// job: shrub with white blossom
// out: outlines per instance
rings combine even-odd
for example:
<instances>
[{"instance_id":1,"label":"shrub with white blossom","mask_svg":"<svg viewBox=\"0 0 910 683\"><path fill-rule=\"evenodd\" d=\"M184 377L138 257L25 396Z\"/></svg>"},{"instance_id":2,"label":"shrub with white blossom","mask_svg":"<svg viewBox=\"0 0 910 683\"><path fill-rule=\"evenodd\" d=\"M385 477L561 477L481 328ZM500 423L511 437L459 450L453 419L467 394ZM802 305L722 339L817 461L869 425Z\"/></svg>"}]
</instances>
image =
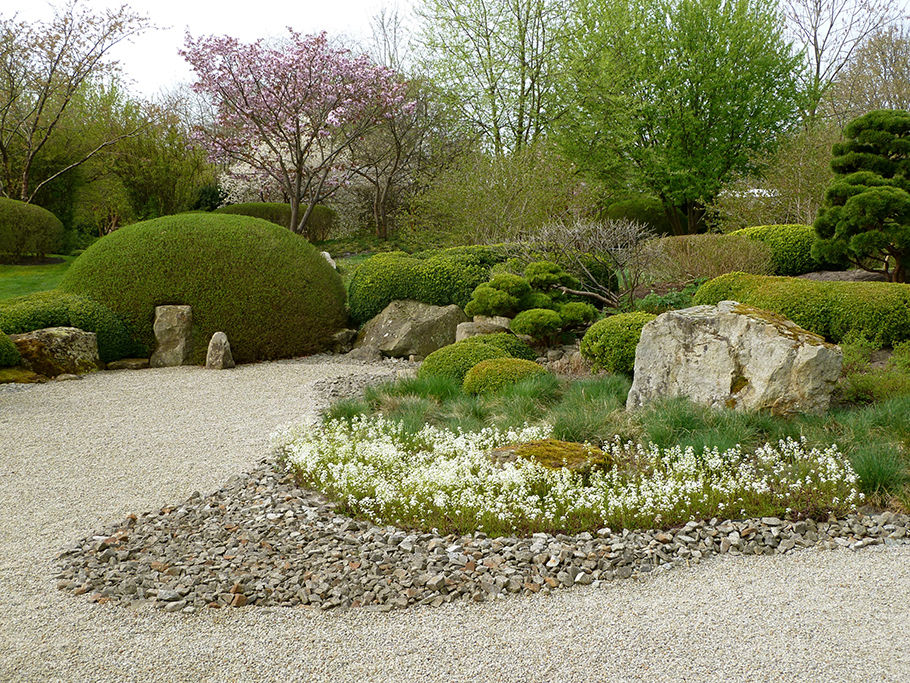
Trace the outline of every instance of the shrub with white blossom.
<instances>
[{"instance_id":1,"label":"shrub with white blossom","mask_svg":"<svg viewBox=\"0 0 910 683\"><path fill-rule=\"evenodd\" d=\"M652 528L712 517L737 518L771 515L799 517L844 513L862 500L855 472L835 444L823 450L790 439L749 452L738 447L725 451L645 446L615 439L603 449L613 468L584 473L548 468L529 459L497 464L486 455L491 448L549 438L550 427L535 426L504 432L489 428L475 433L457 433L429 426L415 434L391 419L363 416L292 429L273 437L273 444L303 485L320 489L340 502L345 511L381 523L451 532L483 531L492 534L595 530L604 526L619 528Z\"/></svg>"}]
</instances>

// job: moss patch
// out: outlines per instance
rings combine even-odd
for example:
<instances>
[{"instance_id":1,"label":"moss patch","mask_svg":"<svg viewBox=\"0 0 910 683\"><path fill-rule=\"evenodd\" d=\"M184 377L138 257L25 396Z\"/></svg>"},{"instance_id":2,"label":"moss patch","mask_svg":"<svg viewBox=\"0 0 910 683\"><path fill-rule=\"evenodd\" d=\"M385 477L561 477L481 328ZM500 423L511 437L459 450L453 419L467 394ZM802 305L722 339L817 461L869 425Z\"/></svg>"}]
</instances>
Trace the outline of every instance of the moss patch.
<instances>
[{"instance_id":1,"label":"moss patch","mask_svg":"<svg viewBox=\"0 0 910 683\"><path fill-rule=\"evenodd\" d=\"M596 468L608 468L612 466L611 462L600 449L582 443L563 441L555 439L546 439L495 449L489 455L496 462L512 462L519 458L530 460L550 469L559 469L564 467L575 472L589 471Z\"/></svg>"}]
</instances>

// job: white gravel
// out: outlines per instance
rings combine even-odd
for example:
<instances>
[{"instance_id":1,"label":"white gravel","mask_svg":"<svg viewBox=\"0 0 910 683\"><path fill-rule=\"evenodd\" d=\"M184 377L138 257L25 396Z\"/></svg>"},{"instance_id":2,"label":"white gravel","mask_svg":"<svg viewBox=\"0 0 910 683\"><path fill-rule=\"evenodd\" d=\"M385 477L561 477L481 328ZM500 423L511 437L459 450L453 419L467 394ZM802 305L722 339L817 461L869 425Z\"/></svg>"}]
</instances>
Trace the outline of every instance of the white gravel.
<instances>
[{"instance_id":1,"label":"white gravel","mask_svg":"<svg viewBox=\"0 0 910 683\"><path fill-rule=\"evenodd\" d=\"M54 589L54 554L65 544L131 512L151 509L184 499L195 490L208 491L253 465L267 452L267 438L274 428L313 413L313 380L351 372L376 372L374 367L332 363L325 359L246 365L225 373L188 368L100 373L83 379L0 393L0 681L178 681L290 680L313 681L611 681L615 680L748 681L910 681L910 546L800 553L768 557L724 557L641 581L620 581L603 588L578 588L548 596L511 597L491 604L456 604L391 613L314 613L306 609L258 608L206 611L193 616L94 604Z\"/></svg>"}]
</instances>

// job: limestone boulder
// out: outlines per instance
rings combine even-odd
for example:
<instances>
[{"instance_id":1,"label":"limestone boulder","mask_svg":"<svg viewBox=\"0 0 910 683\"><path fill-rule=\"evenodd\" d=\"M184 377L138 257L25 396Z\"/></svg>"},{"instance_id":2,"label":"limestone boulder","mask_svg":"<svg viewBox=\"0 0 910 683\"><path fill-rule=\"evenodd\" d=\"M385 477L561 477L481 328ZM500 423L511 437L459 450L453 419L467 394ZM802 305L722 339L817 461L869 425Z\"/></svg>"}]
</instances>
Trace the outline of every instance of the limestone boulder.
<instances>
[{"instance_id":1,"label":"limestone boulder","mask_svg":"<svg viewBox=\"0 0 910 683\"><path fill-rule=\"evenodd\" d=\"M492 322L481 321L483 322L465 322L458 324L456 330L455 341L461 341L468 338L476 336L505 332L510 333L509 327Z\"/></svg>"},{"instance_id":2,"label":"limestone boulder","mask_svg":"<svg viewBox=\"0 0 910 683\"><path fill-rule=\"evenodd\" d=\"M778 415L801 413L823 413L829 408L831 396L841 372L842 356L839 348L779 315L732 301L722 301L716 306L700 306L664 313L644 327L636 351L633 385L627 398L627 408L634 409L663 398L685 396L697 403L719 408L725 407L743 411L762 410Z\"/></svg>"},{"instance_id":3,"label":"limestone boulder","mask_svg":"<svg viewBox=\"0 0 910 683\"><path fill-rule=\"evenodd\" d=\"M47 377L56 377L63 374L78 375L99 370L102 366L99 357L96 334L72 327L51 327L8 336L18 349L22 357L22 364L28 370Z\"/></svg>"},{"instance_id":4,"label":"limestone boulder","mask_svg":"<svg viewBox=\"0 0 910 683\"><path fill-rule=\"evenodd\" d=\"M220 331L214 333L207 348L206 369L229 369L235 367L235 363L232 356L230 344L226 334Z\"/></svg>"},{"instance_id":5,"label":"limestone boulder","mask_svg":"<svg viewBox=\"0 0 910 683\"><path fill-rule=\"evenodd\" d=\"M437 349L455 342L457 328L460 323L467 322L468 318L457 305L437 306L409 300L398 300L390 303L382 312L367 323L361 332L358 342L358 346L376 347L385 356L407 358L413 355L425 357Z\"/></svg>"},{"instance_id":6,"label":"limestone boulder","mask_svg":"<svg viewBox=\"0 0 910 683\"><path fill-rule=\"evenodd\" d=\"M191 349L192 313L191 307L186 305L164 305L155 307L154 331L156 342L156 348L150 359L150 367L167 367L178 366L188 363Z\"/></svg>"}]
</instances>

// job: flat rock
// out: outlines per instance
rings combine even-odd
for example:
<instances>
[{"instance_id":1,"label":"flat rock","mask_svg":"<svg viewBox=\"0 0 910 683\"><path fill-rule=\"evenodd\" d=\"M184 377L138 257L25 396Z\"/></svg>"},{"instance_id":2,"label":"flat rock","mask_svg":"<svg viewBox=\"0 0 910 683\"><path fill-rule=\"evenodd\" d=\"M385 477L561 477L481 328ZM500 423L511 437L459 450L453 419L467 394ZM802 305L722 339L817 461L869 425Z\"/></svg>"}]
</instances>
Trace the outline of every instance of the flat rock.
<instances>
[{"instance_id":1,"label":"flat rock","mask_svg":"<svg viewBox=\"0 0 910 683\"><path fill-rule=\"evenodd\" d=\"M497 323L484 321L478 322L469 322L471 321L458 324L456 329L455 340L457 342L471 337L490 334L501 333L511 333L508 327Z\"/></svg>"},{"instance_id":2,"label":"flat rock","mask_svg":"<svg viewBox=\"0 0 910 683\"><path fill-rule=\"evenodd\" d=\"M235 367L235 363L232 356L230 344L226 334L220 331L214 333L209 343L207 352L206 365L206 369L229 369Z\"/></svg>"},{"instance_id":3,"label":"flat rock","mask_svg":"<svg viewBox=\"0 0 910 683\"><path fill-rule=\"evenodd\" d=\"M98 352L97 339L94 333L71 327L52 327L9 336L18 349L22 357L22 364L26 369L38 374L50 377L66 374L78 375L99 370L101 366Z\"/></svg>"},{"instance_id":4,"label":"flat rock","mask_svg":"<svg viewBox=\"0 0 910 683\"><path fill-rule=\"evenodd\" d=\"M400 358L407 358L413 355L425 357L434 351L455 342L457 328L460 323L467 322L468 318L457 305L437 306L409 300L397 300L390 303L382 312L367 323L361 332L358 346L371 346L377 348L383 355Z\"/></svg>"},{"instance_id":5,"label":"flat rock","mask_svg":"<svg viewBox=\"0 0 910 683\"><path fill-rule=\"evenodd\" d=\"M134 370L145 369L149 367L150 363L149 358L125 358L108 363L106 367L107 370Z\"/></svg>"},{"instance_id":6,"label":"flat rock","mask_svg":"<svg viewBox=\"0 0 910 683\"><path fill-rule=\"evenodd\" d=\"M189 360L191 348L192 311L190 306L182 305L155 306L154 332L156 341L156 348L150 359L150 367L171 367L186 364Z\"/></svg>"},{"instance_id":7,"label":"flat rock","mask_svg":"<svg viewBox=\"0 0 910 683\"><path fill-rule=\"evenodd\" d=\"M719 408L725 407L737 410L766 410L777 415L800 413L822 413L827 410L842 367L842 355L839 348L779 315L732 301L722 301L716 306L700 306L664 313L644 327L636 351L633 385L627 398L627 408L634 409L660 399L684 396L697 403Z\"/></svg>"}]
</instances>

